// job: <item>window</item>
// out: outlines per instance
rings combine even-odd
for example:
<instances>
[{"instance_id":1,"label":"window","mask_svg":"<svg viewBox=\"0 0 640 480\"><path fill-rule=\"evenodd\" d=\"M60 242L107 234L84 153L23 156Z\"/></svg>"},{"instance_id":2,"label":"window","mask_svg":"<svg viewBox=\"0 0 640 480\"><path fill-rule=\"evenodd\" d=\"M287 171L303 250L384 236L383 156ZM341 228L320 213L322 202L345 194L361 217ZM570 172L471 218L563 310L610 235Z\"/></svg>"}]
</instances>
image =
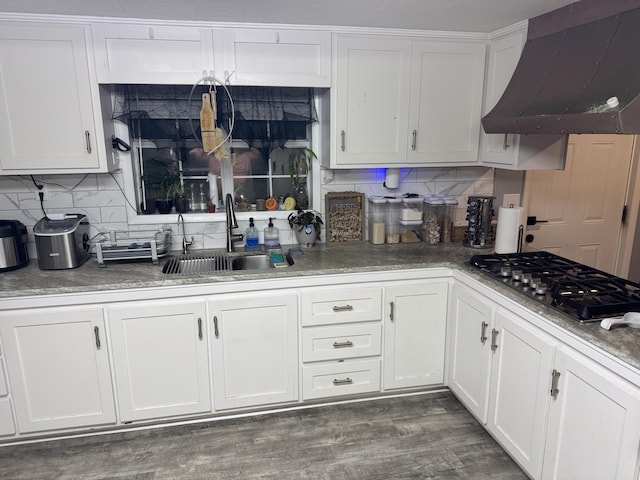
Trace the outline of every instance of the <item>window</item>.
<instances>
[{"instance_id":1,"label":"window","mask_svg":"<svg viewBox=\"0 0 640 480\"><path fill-rule=\"evenodd\" d=\"M313 89L301 88L230 87L228 91L233 99L234 124L231 136L226 146L230 153L229 160L221 161L203 151L200 128L200 111L203 93L207 93L211 87L201 85L193 88L188 86L126 85L115 87L117 106L113 117L127 124L132 142L138 213L152 214L166 207L164 200L171 199L176 202L175 209L183 213L211 211L214 204L218 209L226 193L233 193L237 211L256 209L256 201L273 197L279 200L290 196L303 201L311 195L306 162L300 160L310 153L311 139L311 124L317 120ZM232 105L223 87L216 87L217 126L227 132L232 120Z\"/></svg>"}]
</instances>

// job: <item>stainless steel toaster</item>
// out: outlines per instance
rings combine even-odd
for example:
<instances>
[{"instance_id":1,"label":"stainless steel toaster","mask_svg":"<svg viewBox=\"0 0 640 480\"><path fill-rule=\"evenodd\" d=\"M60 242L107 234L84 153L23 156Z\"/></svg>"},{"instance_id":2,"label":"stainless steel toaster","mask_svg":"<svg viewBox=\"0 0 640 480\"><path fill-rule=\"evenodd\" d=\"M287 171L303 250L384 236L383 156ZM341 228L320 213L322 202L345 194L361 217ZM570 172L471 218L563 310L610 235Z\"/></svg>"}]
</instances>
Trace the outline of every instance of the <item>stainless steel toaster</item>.
<instances>
[{"instance_id":1,"label":"stainless steel toaster","mask_svg":"<svg viewBox=\"0 0 640 480\"><path fill-rule=\"evenodd\" d=\"M86 216L82 214L63 214L52 218L46 217L39 220L34 227L34 234L39 267L44 270L67 269L75 268L83 264L90 257L89 232L89 222Z\"/></svg>"}]
</instances>

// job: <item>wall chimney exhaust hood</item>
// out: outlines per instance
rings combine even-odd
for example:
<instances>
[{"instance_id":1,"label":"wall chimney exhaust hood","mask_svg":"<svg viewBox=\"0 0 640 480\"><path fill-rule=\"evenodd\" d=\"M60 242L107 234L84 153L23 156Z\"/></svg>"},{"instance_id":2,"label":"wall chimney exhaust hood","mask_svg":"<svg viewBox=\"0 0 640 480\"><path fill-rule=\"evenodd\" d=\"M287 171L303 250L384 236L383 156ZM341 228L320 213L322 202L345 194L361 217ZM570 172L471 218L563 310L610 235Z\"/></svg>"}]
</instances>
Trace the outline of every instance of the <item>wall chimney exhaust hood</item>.
<instances>
[{"instance_id":1,"label":"wall chimney exhaust hood","mask_svg":"<svg viewBox=\"0 0 640 480\"><path fill-rule=\"evenodd\" d=\"M488 133L549 134L595 133L600 134L640 134L640 0L583 0L529 20L527 41L513 76L503 95L496 105L482 120L484 130Z\"/></svg>"}]
</instances>

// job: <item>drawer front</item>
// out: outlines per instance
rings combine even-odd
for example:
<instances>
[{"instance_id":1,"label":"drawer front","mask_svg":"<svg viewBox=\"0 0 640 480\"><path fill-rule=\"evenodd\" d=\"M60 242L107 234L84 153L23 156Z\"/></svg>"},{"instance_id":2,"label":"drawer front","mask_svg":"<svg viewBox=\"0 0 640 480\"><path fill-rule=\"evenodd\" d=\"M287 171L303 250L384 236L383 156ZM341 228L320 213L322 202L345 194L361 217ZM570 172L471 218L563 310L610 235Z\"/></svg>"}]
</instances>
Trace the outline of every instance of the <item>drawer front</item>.
<instances>
[{"instance_id":1,"label":"drawer front","mask_svg":"<svg viewBox=\"0 0 640 480\"><path fill-rule=\"evenodd\" d=\"M308 362L334 360L381 355L381 323L363 323L361 324L324 326L318 327L311 327L303 329L303 362Z\"/></svg>"},{"instance_id":2,"label":"drawer front","mask_svg":"<svg viewBox=\"0 0 640 480\"><path fill-rule=\"evenodd\" d=\"M329 289L305 292L302 296L302 326L320 325L380 320L382 315L382 289L378 287L351 288L347 285L339 289Z\"/></svg>"},{"instance_id":3,"label":"drawer front","mask_svg":"<svg viewBox=\"0 0 640 480\"><path fill-rule=\"evenodd\" d=\"M6 377L1 357L0 359L0 396L6 396L8 395L8 391Z\"/></svg>"},{"instance_id":4,"label":"drawer front","mask_svg":"<svg viewBox=\"0 0 640 480\"><path fill-rule=\"evenodd\" d=\"M0 436L13 435L16 433L12 410L10 402L8 398L0 399Z\"/></svg>"},{"instance_id":5,"label":"drawer front","mask_svg":"<svg viewBox=\"0 0 640 480\"><path fill-rule=\"evenodd\" d=\"M328 365L321 365L303 366L303 396L304 400L380 391L380 359L362 360L350 362L333 363Z\"/></svg>"}]
</instances>

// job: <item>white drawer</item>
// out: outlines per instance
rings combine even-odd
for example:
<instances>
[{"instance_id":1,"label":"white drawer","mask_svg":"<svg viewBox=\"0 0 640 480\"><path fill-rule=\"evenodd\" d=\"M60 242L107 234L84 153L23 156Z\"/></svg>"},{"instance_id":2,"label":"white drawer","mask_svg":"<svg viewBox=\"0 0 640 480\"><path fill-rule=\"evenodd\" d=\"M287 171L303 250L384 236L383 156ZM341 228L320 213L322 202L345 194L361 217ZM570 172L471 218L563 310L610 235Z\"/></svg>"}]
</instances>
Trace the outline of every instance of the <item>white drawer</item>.
<instances>
[{"instance_id":1,"label":"white drawer","mask_svg":"<svg viewBox=\"0 0 640 480\"><path fill-rule=\"evenodd\" d=\"M361 360L320 365L303 366L302 372L303 380L303 400L380 391L380 359L371 360Z\"/></svg>"},{"instance_id":2,"label":"white drawer","mask_svg":"<svg viewBox=\"0 0 640 480\"><path fill-rule=\"evenodd\" d=\"M357 357L381 355L381 331L382 327L380 322L345 325L337 325L303 328L303 362L309 362L356 358Z\"/></svg>"},{"instance_id":3,"label":"white drawer","mask_svg":"<svg viewBox=\"0 0 640 480\"><path fill-rule=\"evenodd\" d=\"M346 285L338 288L311 290L302 294L302 325L304 326L380 320L382 315L382 289L378 287L369 287L353 288Z\"/></svg>"},{"instance_id":4,"label":"white drawer","mask_svg":"<svg viewBox=\"0 0 640 480\"><path fill-rule=\"evenodd\" d=\"M10 402L8 398L0 399L0 436L7 435L15 435L15 427L12 410Z\"/></svg>"}]
</instances>

